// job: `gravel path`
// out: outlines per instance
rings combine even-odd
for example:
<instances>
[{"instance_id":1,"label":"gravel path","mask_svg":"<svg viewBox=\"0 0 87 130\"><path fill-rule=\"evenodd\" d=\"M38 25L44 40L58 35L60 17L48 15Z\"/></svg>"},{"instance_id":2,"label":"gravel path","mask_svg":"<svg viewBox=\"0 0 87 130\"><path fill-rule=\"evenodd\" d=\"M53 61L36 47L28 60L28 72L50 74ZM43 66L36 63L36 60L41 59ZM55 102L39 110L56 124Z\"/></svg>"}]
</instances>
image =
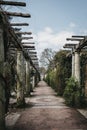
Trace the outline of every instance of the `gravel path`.
<instances>
[{"instance_id":1,"label":"gravel path","mask_svg":"<svg viewBox=\"0 0 87 130\"><path fill-rule=\"evenodd\" d=\"M60 97L57 97L55 92L43 81L41 81L35 89L33 93L32 94L31 98L26 98L26 101L28 105L29 103L29 107L20 112L19 111L20 115L16 122L12 127L11 129L14 130L87 130L87 119L80 114L76 109L74 109L67 107L64 103L64 99Z\"/></svg>"}]
</instances>

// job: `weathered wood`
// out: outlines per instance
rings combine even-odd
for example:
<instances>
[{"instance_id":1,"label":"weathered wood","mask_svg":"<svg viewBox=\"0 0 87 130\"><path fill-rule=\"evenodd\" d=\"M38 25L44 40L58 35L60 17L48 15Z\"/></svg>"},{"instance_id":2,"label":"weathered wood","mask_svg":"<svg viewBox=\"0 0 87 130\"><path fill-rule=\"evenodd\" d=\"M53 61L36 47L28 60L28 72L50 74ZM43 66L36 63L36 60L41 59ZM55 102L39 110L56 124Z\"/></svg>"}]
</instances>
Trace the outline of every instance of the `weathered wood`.
<instances>
[{"instance_id":1,"label":"weathered wood","mask_svg":"<svg viewBox=\"0 0 87 130\"><path fill-rule=\"evenodd\" d=\"M32 39L34 38L32 37L21 37L20 39L22 40L27 39L25 40Z\"/></svg>"},{"instance_id":2,"label":"weathered wood","mask_svg":"<svg viewBox=\"0 0 87 130\"><path fill-rule=\"evenodd\" d=\"M68 43L64 45L63 48L75 48L77 44L73 44L69 43L71 44Z\"/></svg>"},{"instance_id":3,"label":"weathered wood","mask_svg":"<svg viewBox=\"0 0 87 130\"><path fill-rule=\"evenodd\" d=\"M20 42L23 44L27 44L25 45L30 44L36 44L33 42Z\"/></svg>"},{"instance_id":4,"label":"weathered wood","mask_svg":"<svg viewBox=\"0 0 87 130\"><path fill-rule=\"evenodd\" d=\"M70 41L68 40L75 41L81 41L83 39L79 38L74 38L76 39L72 38L68 38L65 40Z\"/></svg>"},{"instance_id":5,"label":"weathered wood","mask_svg":"<svg viewBox=\"0 0 87 130\"><path fill-rule=\"evenodd\" d=\"M35 46L22 46L25 48L35 48Z\"/></svg>"},{"instance_id":6,"label":"weathered wood","mask_svg":"<svg viewBox=\"0 0 87 130\"><path fill-rule=\"evenodd\" d=\"M15 31L16 34L20 34L27 35L25 34L30 35L33 33L31 32L23 32Z\"/></svg>"},{"instance_id":7,"label":"weathered wood","mask_svg":"<svg viewBox=\"0 0 87 130\"><path fill-rule=\"evenodd\" d=\"M26 3L24 2L19 2L7 1L0 1L1 6L2 5L6 5L19 6L26 6Z\"/></svg>"},{"instance_id":8,"label":"weathered wood","mask_svg":"<svg viewBox=\"0 0 87 130\"><path fill-rule=\"evenodd\" d=\"M29 51L29 54L37 54L37 52L33 52Z\"/></svg>"},{"instance_id":9,"label":"weathered wood","mask_svg":"<svg viewBox=\"0 0 87 130\"><path fill-rule=\"evenodd\" d=\"M4 11L5 14L11 16L23 17L27 17L25 18L30 17L31 17L31 15L26 13L26 14L23 13L11 12ZM0 10L0 13L4 12Z\"/></svg>"},{"instance_id":10,"label":"weathered wood","mask_svg":"<svg viewBox=\"0 0 87 130\"><path fill-rule=\"evenodd\" d=\"M30 55L31 58L37 58L37 56L35 55Z\"/></svg>"},{"instance_id":11,"label":"weathered wood","mask_svg":"<svg viewBox=\"0 0 87 130\"><path fill-rule=\"evenodd\" d=\"M31 50L35 50L35 48L26 48L24 49Z\"/></svg>"},{"instance_id":12,"label":"weathered wood","mask_svg":"<svg viewBox=\"0 0 87 130\"><path fill-rule=\"evenodd\" d=\"M84 38L86 36L74 36L73 34L72 38Z\"/></svg>"},{"instance_id":13,"label":"weathered wood","mask_svg":"<svg viewBox=\"0 0 87 130\"><path fill-rule=\"evenodd\" d=\"M4 23L8 28L8 30L9 36L16 42L13 42L16 49L17 47L18 49L23 51L23 56L24 54L25 59L29 59L30 61L30 63L33 67L34 68L36 69L37 73L39 73L36 67L34 66L32 61L28 54L28 52L26 52L26 48L25 50L21 44L20 45L20 41L17 36L18 35L15 35L14 31L11 27L9 21L8 23L8 18L5 12L3 11L1 11L0 14L3 19ZM29 48L31 49L27 48L27 50L31 51L29 50L35 50L35 48Z\"/></svg>"},{"instance_id":14,"label":"weathered wood","mask_svg":"<svg viewBox=\"0 0 87 130\"><path fill-rule=\"evenodd\" d=\"M76 49L76 50L80 50L84 47L87 46L87 37L84 38L84 39L79 42L79 44L77 44Z\"/></svg>"},{"instance_id":15,"label":"weathered wood","mask_svg":"<svg viewBox=\"0 0 87 130\"><path fill-rule=\"evenodd\" d=\"M29 24L27 23L10 23L11 26L29 26Z\"/></svg>"}]
</instances>

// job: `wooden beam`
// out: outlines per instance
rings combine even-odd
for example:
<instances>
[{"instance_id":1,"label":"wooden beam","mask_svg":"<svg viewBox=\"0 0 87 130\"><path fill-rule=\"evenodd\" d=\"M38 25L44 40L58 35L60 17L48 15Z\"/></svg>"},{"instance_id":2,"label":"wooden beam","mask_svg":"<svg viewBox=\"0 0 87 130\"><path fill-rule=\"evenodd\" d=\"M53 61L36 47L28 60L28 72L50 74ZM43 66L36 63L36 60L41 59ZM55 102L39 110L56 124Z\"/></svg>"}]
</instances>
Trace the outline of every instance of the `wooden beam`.
<instances>
[{"instance_id":1,"label":"wooden beam","mask_svg":"<svg viewBox=\"0 0 87 130\"><path fill-rule=\"evenodd\" d=\"M36 44L33 42L20 42L23 44Z\"/></svg>"},{"instance_id":2,"label":"wooden beam","mask_svg":"<svg viewBox=\"0 0 87 130\"><path fill-rule=\"evenodd\" d=\"M6 5L19 6L26 6L26 3L24 2L20 2L8 1L0 1L0 5Z\"/></svg>"},{"instance_id":3,"label":"wooden beam","mask_svg":"<svg viewBox=\"0 0 87 130\"><path fill-rule=\"evenodd\" d=\"M30 35L33 33L31 32L23 32L15 31L16 34L20 34L27 35L25 34Z\"/></svg>"},{"instance_id":4,"label":"wooden beam","mask_svg":"<svg viewBox=\"0 0 87 130\"><path fill-rule=\"evenodd\" d=\"M11 26L29 26L29 24L27 23L10 23Z\"/></svg>"},{"instance_id":5,"label":"wooden beam","mask_svg":"<svg viewBox=\"0 0 87 130\"><path fill-rule=\"evenodd\" d=\"M37 54L37 52L29 51L29 54Z\"/></svg>"},{"instance_id":6,"label":"wooden beam","mask_svg":"<svg viewBox=\"0 0 87 130\"><path fill-rule=\"evenodd\" d=\"M87 37L86 37L81 41L80 42L76 47L76 50L80 50L86 46L87 46Z\"/></svg>"},{"instance_id":7,"label":"wooden beam","mask_svg":"<svg viewBox=\"0 0 87 130\"><path fill-rule=\"evenodd\" d=\"M65 46L76 46L78 44L70 43L66 43Z\"/></svg>"},{"instance_id":8,"label":"wooden beam","mask_svg":"<svg viewBox=\"0 0 87 130\"><path fill-rule=\"evenodd\" d=\"M75 38L76 39L72 38L67 38L66 40L70 41L68 40L75 41L81 41L83 39Z\"/></svg>"},{"instance_id":9,"label":"wooden beam","mask_svg":"<svg viewBox=\"0 0 87 130\"><path fill-rule=\"evenodd\" d=\"M19 6L26 6L26 3L24 2L19 2L7 1L0 1L1 6L2 5L6 5Z\"/></svg>"},{"instance_id":10,"label":"wooden beam","mask_svg":"<svg viewBox=\"0 0 87 130\"><path fill-rule=\"evenodd\" d=\"M72 38L85 38L85 36L74 36L73 34Z\"/></svg>"},{"instance_id":11,"label":"wooden beam","mask_svg":"<svg viewBox=\"0 0 87 130\"><path fill-rule=\"evenodd\" d=\"M35 48L35 46L22 46L25 48Z\"/></svg>"},{"instance_id":12,"label":"wooden beam","mask_svg":"<svg viewBox=\"0 0 87 130\"><path fill-rule=\"evenodd\" d=\"M22 40L27 39L25 40L32 39L34 38L32 37L21 37L20 39Z\"/></svg>"},{"instance_id":13,"label":"wooden beam","mask_svg":"<svg viewBox=\"0 0 87 130\"><path fill-rule=\"evenodd\" d=\"M13 38L11 39L14 39L15 42L14 43L15 48L17 48L22 51L25 58L30 60L30 64L34 67L37 72L38 73L39 73L37 69L33 64L32 60L31 59L26 51L26 49L25 50L21 44L20 45L20 41L17 36L18 35L15 35L14 31L11 27L9 21L8 23L8 18L6 14L5 15L4 11L2 11L1 14L0 14L3 19L4 22L3 22L6 26L7 24L8 29L7 33L9 33L9 36ZM31 49L30 50L35 50L35 48ZM29 49L30 48L27 49L28 51Z\"/></svg>"},{"instance_id":14,"label":"wooden beam","mask_svg":"<svg viewBox=\"0 0 87 130\"><path fill-rule=\"evenodd\" d=\"M1 13L5 12L3 13L10 16L12 16L23 17L28 18L26 17L31 17L31 15L27 13L26 14L22 13L12 12L2 11L0 10Z\"/></svg>"},{"instance_id":15,"label":"wooden beam","mask_svg":"<svg viewBox=\"0 0 87 130\"><path fill-rule=\"evenodd\" d=\"M64 45L63 48L75 48L77 44L70 44L68 43Z\"/></svg>"}]
</instances>

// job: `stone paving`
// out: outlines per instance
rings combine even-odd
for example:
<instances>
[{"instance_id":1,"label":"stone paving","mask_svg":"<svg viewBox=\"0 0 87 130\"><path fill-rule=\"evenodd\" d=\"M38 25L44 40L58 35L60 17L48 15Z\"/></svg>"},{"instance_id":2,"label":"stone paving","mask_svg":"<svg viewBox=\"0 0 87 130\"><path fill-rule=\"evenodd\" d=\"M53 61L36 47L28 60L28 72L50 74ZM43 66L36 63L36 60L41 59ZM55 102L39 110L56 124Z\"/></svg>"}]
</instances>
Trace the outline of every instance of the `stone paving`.
<instances>
[{"instance_id":1,"label":"stone paving","mask_svg":"<svg viewBox=\"0 0 87 130\"><path fill-rule=\"evenodd\" d=\"M67 107L64 102L64 99L55 95L57 94L43 81L42 81L37 85L39 86L35 88L33 94L32 92L31 98L26 98L26 102L32 107L28 107L23 111L19 112L20 114L19 118L17 119L12 128L12 130L87 130L87 119L83 116L75 109Z\"/></svg>"}]
</instances>

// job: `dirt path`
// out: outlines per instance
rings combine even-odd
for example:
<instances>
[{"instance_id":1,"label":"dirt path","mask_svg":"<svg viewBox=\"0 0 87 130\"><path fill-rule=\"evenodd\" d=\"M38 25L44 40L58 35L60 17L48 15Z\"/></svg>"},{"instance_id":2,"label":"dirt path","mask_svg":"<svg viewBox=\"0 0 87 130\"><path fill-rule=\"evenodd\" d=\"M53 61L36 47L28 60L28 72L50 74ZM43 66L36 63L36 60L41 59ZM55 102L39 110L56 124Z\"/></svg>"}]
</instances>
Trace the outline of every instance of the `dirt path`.
<instances>
[{"instance_id":1,"label":"dirt path","mask_svg":"<svg viewBox=\"0 0 87 130\"><path fill-rule=\"evenodd\" d=\"M45 82L41 81L38 86L39 87L35 88L34 93L33 93L31 98L26 98L27 103L31 105L31 107L27 108L23 111L22 110L21 115L13 127L12 130L87 130L87 119L86 119L76 110L68 107L64 104L64 100L61 98L56 96L55 92L48 86L47 85Z\"/></svg>"}]
</instances>

